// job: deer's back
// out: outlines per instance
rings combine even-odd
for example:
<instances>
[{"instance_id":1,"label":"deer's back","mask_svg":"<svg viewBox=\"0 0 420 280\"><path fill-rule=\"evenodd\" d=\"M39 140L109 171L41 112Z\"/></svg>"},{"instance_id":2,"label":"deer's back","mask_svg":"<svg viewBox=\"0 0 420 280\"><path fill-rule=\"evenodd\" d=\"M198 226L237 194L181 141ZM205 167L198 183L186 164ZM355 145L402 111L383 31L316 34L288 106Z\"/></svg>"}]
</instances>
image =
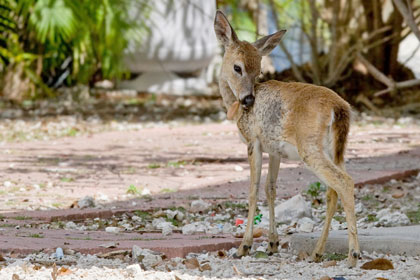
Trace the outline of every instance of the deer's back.
<instances>
[{"instance_id":1,"label":"deer's back","mask_svg":"<svg viewBox=\"0 0 420 280\"><path fill-rule=\"evenodd\" d=\"M301 132L306 130L317 131L324 128L325 125L331 124L335 108L343 108L346 110L351 110L349 104L331 90L327 88L303 83L290 83L275 81L273 80L255 85L255 101L253 107L243 113L238 122L238 127L241 133L248 142L258 138L266 152L278 152L279 148L279 143L285 142L296 146L297 142L297 138Z\"/></svg>"}]
</instances>

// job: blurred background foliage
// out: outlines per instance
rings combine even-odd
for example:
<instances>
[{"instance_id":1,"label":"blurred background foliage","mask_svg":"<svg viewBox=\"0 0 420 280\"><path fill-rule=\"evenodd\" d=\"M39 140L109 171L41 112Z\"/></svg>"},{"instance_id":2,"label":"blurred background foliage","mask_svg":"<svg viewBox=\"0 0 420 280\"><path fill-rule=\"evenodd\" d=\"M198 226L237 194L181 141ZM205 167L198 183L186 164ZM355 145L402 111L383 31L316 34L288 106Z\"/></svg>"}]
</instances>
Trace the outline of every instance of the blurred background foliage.
<instances>
[{"instance_id":1,"label":"blurred background foliage","mask_svg":"<svg viewBox=\"0 0 420 280\"><path fill-rule=\"evenodd\" d=\"M144 5L144 17L147 17L148 10L147 1L109 0L94 0L84 1L62 0L0 0L0 67L3 95L12 99L20 99L20 96L33 97L53 96L52 89L65 85L70 86L76 83L91 84L97 80L122 78L126 73L122 57L129 38L141 40L141 36L146 30L141 19L131 19L129 12L132 5Z\"/></svg>"},{"instance_id":2,"label":"blurred background foliage","mask_svg":"<svg viewBox=\"0 0 420 280\"><path fill-rule=\"evenodd\" d=\"M420 42L420 0L216 0L217 7L225 11L241 39L251 41L279 29L289 28L288 36L296 43L291 47L281 42L281 58L288 61L290 67L281 71L270 70L265 73L265 79L292 80L317 84L331 87L351 101L364 103L367 107L375 107L369 101L376 98L380 102L384 102L381 96L396 97L400 89L417 87L420 82L406 65L397 60L400 44L409 35L415 33ZM149 0L93 0L85 1L63 0L0 0L0 84L2 96L14 100L54 96L56 88L78 84L93 85L104 78L114 81L131 75L123 65L123 56L129 40L141 40L148 30L144 22L150 11ZM141 16L136 18L129 15L133 5L141 5ZM303 56L309 57L304 61Z\"/></svg>"}]
</instances>

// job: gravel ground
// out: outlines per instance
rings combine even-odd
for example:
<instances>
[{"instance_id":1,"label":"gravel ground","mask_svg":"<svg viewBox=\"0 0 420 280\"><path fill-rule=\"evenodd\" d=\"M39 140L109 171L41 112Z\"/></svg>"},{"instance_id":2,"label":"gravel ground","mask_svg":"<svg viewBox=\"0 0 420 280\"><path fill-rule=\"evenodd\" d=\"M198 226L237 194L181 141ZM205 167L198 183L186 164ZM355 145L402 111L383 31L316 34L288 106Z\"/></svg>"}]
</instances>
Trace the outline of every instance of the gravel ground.
<instances>
[{"instance_id":1,"label":"gravel ground","mask_svg":"<svg viewBox=\"0 0 420 280\"><path fill-rule=\"evenodd\" d=\"M52 265L56 261L60 279L202 279L227 278L238 279L321 279L324 275L334 279L415 279L420 278L420 258L363 252L357 268L349 269L346 265L346 256L338 254L326 254L323 263L312 263L303 252L296 252L288 246L288 236L296 232L305 232L316 231L322 228L325 209L322 199L324 190L321 184L313 184L301 195L296 196L304 203L298 207L308 207L310 214L305 217L296 218L292 212L289 221L278 224L282 248L279 253L269 257L265 252L266 241L254 244L251 255L238 260L232 257L236 250L190 254L184 259L180 258L168 259L157 253L136 247L130 252L118 252L114 255L85 255L65 249L63 258L58 259L56 254L49 255L44 253L29 255L22 259L18 259L6 256L0 271L0 279L6 279L15 274L22 279L51 279ZM182 207L146 212L129 213L110 219L94 219L81 222L54 223L37 225L37 227L78 229L83 231L92 230L104 230L108 232L125 231L161 231L165 235L175 231L186 233L203 232L214 234L222 232L239 236L243 231L243 225L235 226L236 220L246 216L246 201L226 202L216 205L212 205L204 201L196 200L186 209ZM418 202L420 197L420 175L400 181L392 181L383 185L369 185L356 190L358 226L362 228L403 225L416 224L420 223L420 210ZM361 265L377 258L383 258L392 262L394 269L384 271L362 269ZM346 229L346 224L340 205L332 226L333 229ZM256 228L267 228L266 206L260 202L258 207L262 217ZM78 202L87 207L93 205L90 199L86 198ZM276 209L293 201L297 205L293 199L286 201L278 201ZM267 234L266 230L262 230L263 237Z\"/></svg>"}]
</instances>

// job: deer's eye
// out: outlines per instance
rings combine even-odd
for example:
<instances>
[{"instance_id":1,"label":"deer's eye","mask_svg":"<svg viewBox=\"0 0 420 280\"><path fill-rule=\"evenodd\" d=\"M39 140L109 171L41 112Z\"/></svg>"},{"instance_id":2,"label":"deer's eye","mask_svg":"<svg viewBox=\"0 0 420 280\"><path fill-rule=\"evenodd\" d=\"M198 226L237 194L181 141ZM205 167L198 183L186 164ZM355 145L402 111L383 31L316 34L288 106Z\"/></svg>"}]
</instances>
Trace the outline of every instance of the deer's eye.
<instances>
[{"instance_id":1,"label":"deer's eye","mask_svg":"<svg viewBox=\"0 0 420 280\"><path fill-rule=\"evenodd\" d=\"M237 65L233 65L235 66L233 67L235 72L239 73L237 74L242 74L241 67Z\"/></svg>"}]
</instances>

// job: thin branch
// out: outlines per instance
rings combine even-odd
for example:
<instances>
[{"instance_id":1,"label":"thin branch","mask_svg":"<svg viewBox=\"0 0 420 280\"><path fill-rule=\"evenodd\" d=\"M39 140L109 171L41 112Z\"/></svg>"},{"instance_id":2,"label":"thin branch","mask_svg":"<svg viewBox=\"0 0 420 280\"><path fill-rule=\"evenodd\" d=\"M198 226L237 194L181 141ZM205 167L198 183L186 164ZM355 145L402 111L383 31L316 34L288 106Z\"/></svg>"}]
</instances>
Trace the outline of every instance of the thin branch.
<instances>
[{"instance_id":1,"label":"thin branch","mask_svg":"<svg viewBox=\"0 0 420 280\"><path fill-rule=\"evenodd\" d=\"M409 80L401 82L395 83L395 87L393 88L388 88L384 90L378 92L374 94L375 97L379 97L393 91L397 89L402 89L416 86L420 85L420 79L411 79L413 80Z\"/></svg>"},{"instance_id":2,"label":"thin branch","mask_svg":"<svg viewBox=\"0 0 420 280\"><path fill-rule=\"evenodd\" d=\"M406 5L402 0L393 0L394 3L397 8L403 17L406 23L410 28L420 42L420 30L416 23L414 19L413 14L410 10L412 11L409 1L408 2L408 8Z\"/></svg>"},{"instance_id":3,"label":"thin branch","mask_svg":"<svg viewBox=\"0 0 420 280\"><path fill-rule=\"evenodd\" d=\"M302 73L301 73L293 59L292 55L290 54L282 41L281 40L279 45L285 54L291 65L293 73L296 79L301 82L306 82L306 81L303 77ZM275 19L275 22L277 30L280 30L280 28L278 20L278 16L276 8L273 0L270 0L270 4L273 15Z\"/></svg>"},{"instance_id":4,"label":"thin branch","mask_svg":"<svg viewBox=\"0 0 420 280\"><path fill-rule=\"evenodd\" d=\"M360 63L364 65L370 74L377 80L381 82L390 88L394 88L395 87L395 83L390 79L387 77L372 64L365 58L363 56L361 53L357 53L357 55L356 56Z\"/></svg>"}]
</instances>

